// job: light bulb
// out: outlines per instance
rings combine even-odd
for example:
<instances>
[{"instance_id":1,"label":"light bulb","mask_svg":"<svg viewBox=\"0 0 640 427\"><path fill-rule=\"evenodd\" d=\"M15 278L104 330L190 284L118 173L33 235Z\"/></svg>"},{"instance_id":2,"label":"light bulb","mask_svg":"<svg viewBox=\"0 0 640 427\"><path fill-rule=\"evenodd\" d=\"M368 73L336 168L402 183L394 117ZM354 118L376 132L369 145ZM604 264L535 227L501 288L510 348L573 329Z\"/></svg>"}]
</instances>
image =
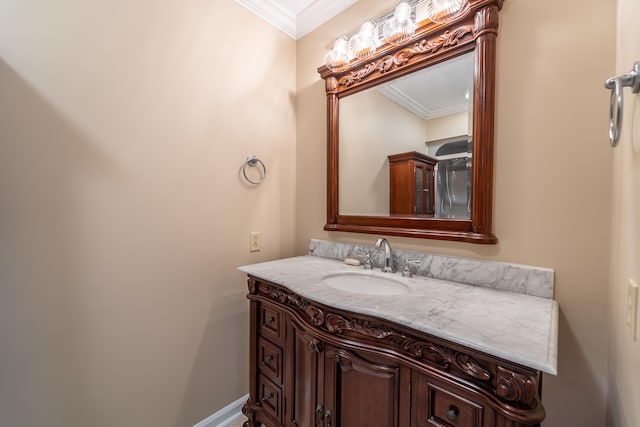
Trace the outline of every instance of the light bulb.
<instances>
[{"instance_id":1,"label":"light bulb","mask_svg":"<svg viewBox=\"0 0 640 427\"><path fill-rule=\"evenodd\" d=\"M327 53L325 57L325 63L328 68L333 71L342 71L348 68L350 60L348 50L348 40L346 36L342 35L335 42L332 50Z\"/></svg>"},{"instance_id":2,"label":"light bulb","mask_svg":"<svg viewBox=\"0 0 640 427\"><path fill-rule=\"evenodd\" d=\"M374 37L375 29L375 25L372 20L367 20L362 25L358 33L352 36L349 42L350 51L353 56L359 58L365 58L374 54L376 49L376 42Z\"/></svg>"},{"instance_id":3,"label":"light bulb","mask_svg":"<svg viewBox=\"0 0 640 427\"><path fill-rule=\"evenodd\" d=\"M392 16L384 23L382 28L383 38L386 42L393 44L399 44L409 39L414 34L415 28L415 23L413 18L411 5L407 2L401 2L396 7Z\"/></svg>"},{"instance_id":4,"label":"light bulb","mask_svg":"<svg viewBox=\"0 0 640 427\"><path fill-rule=\"evenodd\" d=\"M426 8L429 19L437 23L445 23L457 16L466 4L467 0L428 0Z\"/></svg>"}]
</instances>

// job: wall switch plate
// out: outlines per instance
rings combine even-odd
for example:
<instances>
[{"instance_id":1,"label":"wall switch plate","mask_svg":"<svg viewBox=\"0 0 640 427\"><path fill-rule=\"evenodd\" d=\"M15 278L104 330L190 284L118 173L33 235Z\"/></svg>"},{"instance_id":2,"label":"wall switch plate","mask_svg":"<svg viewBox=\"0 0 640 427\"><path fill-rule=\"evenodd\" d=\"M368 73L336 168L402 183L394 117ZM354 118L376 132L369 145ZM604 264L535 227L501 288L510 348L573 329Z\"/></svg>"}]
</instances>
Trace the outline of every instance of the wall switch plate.
<instances>
[{"instance_id":1,"label":"wall switch plate","mask_svg":"<svg viewBox=\"0 0 640 427\"><path fill-rule=\"evenodd\" d=\"M638 302L638 294L639 286L633 279L629 279L628 285L627 306L627 327L631 336L634 341L637 339L637 324Z\"/></svg>"},{"instance_id":2,"label":"wall switch plate","mask_svg":"<svg viewBox=\"0 0 640 427\"><path fill-rule=\"evenodd\" d=\"M261 250L262 244L262 239L261 232L251 232L250 235L250 252L256 252Z\"/></svg>"}]
</instances>

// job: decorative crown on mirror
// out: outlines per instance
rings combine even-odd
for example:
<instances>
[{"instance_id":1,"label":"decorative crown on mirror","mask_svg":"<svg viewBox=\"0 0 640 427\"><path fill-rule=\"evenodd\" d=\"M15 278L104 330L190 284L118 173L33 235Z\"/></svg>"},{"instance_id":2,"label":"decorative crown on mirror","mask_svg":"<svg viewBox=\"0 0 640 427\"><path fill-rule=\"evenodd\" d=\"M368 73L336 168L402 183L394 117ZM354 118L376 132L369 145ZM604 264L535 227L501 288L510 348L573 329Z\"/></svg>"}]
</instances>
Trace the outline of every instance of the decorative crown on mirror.
<instances>
[{"instance_id":1,"label":"decorative crown on mirror","mask_svg":"<svg viewBox=\"0 0 640 427\"><path fill-rule=\"evenodd\" d=\"M332 71L344 71L349 67L351 60L366 58L374 54L379 47L386 44L397 45L409 40L414 34L417 22L428 20L438 24L445 24L459 16L468 4L468 0L402 0L393 11L377 19L370 19L364 22L358 32L349 37L342 35L336 39L332 49L325 55L325 64Z\"/></svg>"}]
</instances>

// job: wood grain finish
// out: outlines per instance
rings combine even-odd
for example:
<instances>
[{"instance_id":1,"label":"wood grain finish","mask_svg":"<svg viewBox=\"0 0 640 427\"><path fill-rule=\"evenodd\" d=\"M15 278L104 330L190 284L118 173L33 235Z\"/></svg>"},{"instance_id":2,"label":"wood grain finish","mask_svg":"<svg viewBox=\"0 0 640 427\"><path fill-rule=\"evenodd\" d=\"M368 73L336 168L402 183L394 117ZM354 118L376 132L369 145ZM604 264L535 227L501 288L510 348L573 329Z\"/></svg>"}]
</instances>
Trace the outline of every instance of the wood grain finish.
<instances>
[{"instance_id":1,"label":"wood grain finish","mask_svg":"<svg viewBox=\"0 0 640 427\"><path fill-rule=\"evenodd\" d=\"M392 322L323 305L302 297L281 286L251 276L249 283L251 311L250 396L243 410L248 419L244 427L341 426L357 427L370 425L395 427L424 426L524 426L539 425L545 413L541 403L541 372L503 360ZM278 311L285 340L275 342L270 330L262 328L263 318L260 313ZM271 355L282 354L281 380L273 371Z\"/></svg>"},{"instance_id":2,"label":"wood grain finish","mask_svg":"<svg viewBox=\"0 0 640 427\"><path fill-rule=\"evenodd\" d=\"M388 156L390 181L390 215L425 215L434 213L435 197L435 183L434 170L437 160L426 155L413 151Z\"/></svg>"},{"instance_id":3,"label":"wood grain finish","mask_svg":"<svg viewBox=\"0 0 640 427\"><path fill-rule=\"evenodd\" d=\"M348 71L333 72L324 65L317 70L325 81L327 100L327 221L324 229L330 231L342 231L458 241L485 244L496 244L497 239L493 232L493 176L496 55L496 39L498 31L498 17L503 0L471 0L464 13L448 25L439 25L425 21L419 23L415 36L401 46L383 45L371 59L353 61ZM420 216L410 217L341 215L339 208L339 113L339 102L341 98L472 51L475 52L473 119L471 219L443 219Z\"/></svg>"}]
</instances>

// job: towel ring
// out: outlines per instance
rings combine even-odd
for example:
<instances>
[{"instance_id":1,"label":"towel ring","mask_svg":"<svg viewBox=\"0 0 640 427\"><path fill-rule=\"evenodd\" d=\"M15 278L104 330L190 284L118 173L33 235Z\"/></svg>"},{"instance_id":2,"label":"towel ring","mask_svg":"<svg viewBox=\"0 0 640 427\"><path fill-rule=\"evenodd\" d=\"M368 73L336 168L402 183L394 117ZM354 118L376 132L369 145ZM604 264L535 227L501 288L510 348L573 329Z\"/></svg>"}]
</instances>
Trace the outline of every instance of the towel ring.
<instances>
[{"instance_id":1,"label":"towel ring","mask_svg":"<svg viewBox=\"0 0 640 427\"><path fill-rule=\"evenodd\" d=\"M248 182L252 184L257 185L261 184L264 180L267 173L265 164L259 159L255 155L251 154L247 158L242 167L242 172L244 177ZM256 167L259 166L262 170L259 179L255 181L249 178L246 171L247 166L252 167Z\"/></svg>"},{"instance_id":2,"label":"towel ring","mask_svg":"<svg viewBox=\"0 0 640 427\"><path fill-rule=\"evenodd\" d=\"M611 77L605 83L605 88L611 89L610 108L609 139L611 147L616 147L619 141L622 122L623 102L623 87L627 86L632 88L632 93L636 94L640 92L640 60L634 64L633 69L624 75Z\"/></svg>"}]
</instances>

